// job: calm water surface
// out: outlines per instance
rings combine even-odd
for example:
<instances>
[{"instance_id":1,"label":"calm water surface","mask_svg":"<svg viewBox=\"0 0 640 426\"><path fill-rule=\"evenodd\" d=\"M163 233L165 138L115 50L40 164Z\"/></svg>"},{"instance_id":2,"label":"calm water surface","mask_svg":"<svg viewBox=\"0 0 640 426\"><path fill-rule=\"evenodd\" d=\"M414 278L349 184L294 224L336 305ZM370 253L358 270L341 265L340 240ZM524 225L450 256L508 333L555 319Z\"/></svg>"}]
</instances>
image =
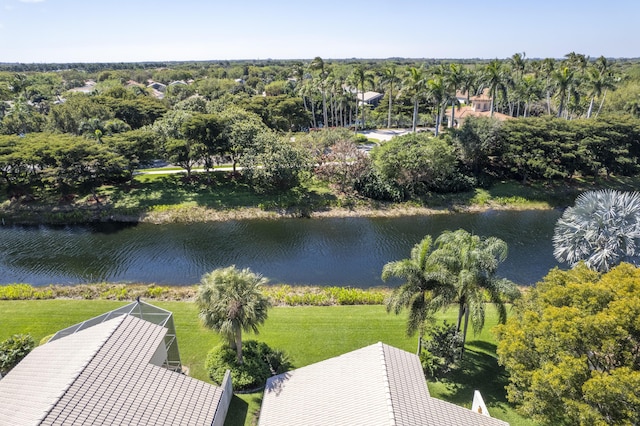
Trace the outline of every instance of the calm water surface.
<instances>
[{"instance_id":1,"label":"calm water surface","mask_svg":"<svg viewBox=\"0 0 640 426\"><path fill-rule=\"evenodd\" d=\"M39 286L54 283L69 284L100 281L151 282L172 285L195 284L207 271L234 264L239 267L249 267L276 282L321 285L340 285L366 288L384 284L380 279L381 268L387 262L408 257L412 246L428 233L435 238L444 230L465 229L478 235L499 237L509 243L508 259L500 266L499 274L521 284L531 284L541 279L553 267L558 265L553 256L551 239L560 211L534 211L516 212L490 211L477 214L460 214L391 218L286 219L274 221L254 220L199 224L138 225L108 224L86 227L0 227L0 283L24 282Z\"/></svg>"}]
</instances>

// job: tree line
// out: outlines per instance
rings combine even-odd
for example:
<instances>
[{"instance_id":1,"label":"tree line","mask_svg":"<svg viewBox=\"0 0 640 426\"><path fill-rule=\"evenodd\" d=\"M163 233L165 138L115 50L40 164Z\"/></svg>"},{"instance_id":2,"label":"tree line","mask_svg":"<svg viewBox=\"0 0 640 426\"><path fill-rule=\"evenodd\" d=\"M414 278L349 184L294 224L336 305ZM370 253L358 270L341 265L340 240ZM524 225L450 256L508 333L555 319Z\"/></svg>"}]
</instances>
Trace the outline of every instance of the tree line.
<instances>
[{"instance_id":1,"label":"tree line","mask_svg":"<svg viewBox=\"0 0 640 426\"><path fill-rule=\"evenodd\" d=\"M341 192L382 200L405 200L436 192L462 192L496 178L529 181L552 181L604 174L635 175L640 147L637 111L620 101L623 93L633 94L640 81L640 68L633 62L589 58L573 52L561 60L530 60L521 52L507 59L479 62L413 61L326 61L318 57L310 61L245 62L182 64L167 68L115 67L90 73L77 69L63 69L56 72L0 72L0 141L0 172L10 195L25 195L41 187L64 193L80 189L87 191L106 183L130 182L135 168L160 158L186 169L188 179L194 166L211 170L221 162L230 163L236 173L238 165L254 189L260 192L289 190L311 175L332 183ZM468 119L441 135L436 125L435 137L417 132L378 146L366 157L355 146L363 140L352 131L371 126L432 125L454 121L460 94L491 93L491 110L517 118L503 122L489 118ZM380 90L386 96L375 109L357 98L370 89ZM149 80L167 83L162 99L145 83ZM67 91L86 83L89 76L94 81L89 94ZM615 89L616 97L606 96Z\"/></svg>"}]
</instances>

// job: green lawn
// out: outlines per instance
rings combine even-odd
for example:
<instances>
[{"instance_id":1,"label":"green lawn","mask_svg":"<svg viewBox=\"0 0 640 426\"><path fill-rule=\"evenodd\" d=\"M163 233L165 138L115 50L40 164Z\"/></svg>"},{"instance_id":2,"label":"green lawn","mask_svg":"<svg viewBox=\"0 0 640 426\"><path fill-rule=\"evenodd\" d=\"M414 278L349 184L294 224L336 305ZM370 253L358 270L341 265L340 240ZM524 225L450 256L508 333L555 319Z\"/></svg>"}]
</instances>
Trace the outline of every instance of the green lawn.
<instances>
[{"instance_id":1,"label":"green lawn","mask_svg":"<svg viewBox=\"0 0 640 426\"><path fill-rule=\"evenodd\" d=\"M300 367L369 345L380 341L413 352L417 341L416 337L410 338L405 335L405 315L386 314L383 306L375 306L277 307L269 310L269 318L262 328L259 336L245 336L267 342L270 346L283 349L288 353L295 367ZM493 416L508 421L513 425L534 425L522 418L506 403L504 387L506 383L505 373L497 364L495 357L495 339L490 330L496 322L496 314L492 309L488 312L486 329L478 336L470 335L464 365L461 371L453 375L448 382L429 382L429 388L433 396L469 407L475 388L480 390ZM0 341L16 333L31 333L36 341L61 329L128 303L115 301L59 300L0 301ZM208 381L203 365L207 352L220 341L216 334L203 328L197 320L197 310L192 302L153 302L158 306L173 312L183 365L189 366L191 376ZM251 425L253 417L259 408L261 393L235 396L225 425ZM452 310L442 316L453 322L456 313Z\"/></svg>"}]
</instances>

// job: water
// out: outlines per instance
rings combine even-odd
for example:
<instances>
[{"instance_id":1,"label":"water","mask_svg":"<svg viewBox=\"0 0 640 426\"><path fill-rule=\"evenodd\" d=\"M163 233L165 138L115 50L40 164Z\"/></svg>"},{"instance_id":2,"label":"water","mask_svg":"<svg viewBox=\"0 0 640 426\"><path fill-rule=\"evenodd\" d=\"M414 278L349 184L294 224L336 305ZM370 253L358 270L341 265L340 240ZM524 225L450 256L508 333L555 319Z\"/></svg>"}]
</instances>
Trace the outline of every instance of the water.
<instances>
[{"instance_id":1,"label":"water","mask_svg":"<svg viewBox=\"0 0 640 426\"><path fill-rule=\"evenodd\" d=\"M385 284L379 279L384 263L409 257L411 248L427 234L437 237L442 231L463 228L480 236L494 236L505 240L509 247L509 255L498 271L499 275L510 279L519 284L532 284L539 280L552 268L558 265L553 256L551 239L554 225L561 213L557 211L490 211L477 214L455 214L392 218L359 218L248 220L219 223L152 225L101 224L83 227L0 227L0 283L25 282L33 285L64 284L104 281L140 282L173 285L196 284L203 274L216 268L229 266L248 267L277 283L350 286L366 288Z\"/></svg>"}]
</instances>

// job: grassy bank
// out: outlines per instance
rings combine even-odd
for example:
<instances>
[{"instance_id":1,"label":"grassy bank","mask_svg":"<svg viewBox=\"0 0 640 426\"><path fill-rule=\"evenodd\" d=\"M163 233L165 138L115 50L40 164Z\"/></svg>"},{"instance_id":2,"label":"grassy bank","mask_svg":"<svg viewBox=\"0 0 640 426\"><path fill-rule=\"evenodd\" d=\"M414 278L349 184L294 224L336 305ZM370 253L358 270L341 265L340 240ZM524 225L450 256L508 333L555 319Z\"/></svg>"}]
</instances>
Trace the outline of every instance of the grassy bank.
<instances>
[{"instance_id":1,"label":"grassy bank","mask_svg":"<svg viewBox=\"0 0 640 426\"><path fill-rule=\"evenodd\" d=\"M259 336L246 336L264 341L273 347L284 349L289 355L295 367L300 367L338 355L380 341L413 352L416 344L416 338L409 338L404 334L406 317L387 314L382 305L362 305L358 306L315 306L277 307L269 310L269 318L262 328ZM429 382L429 388L434 396L469 407L475 389L480 389L493 416L509 421L513 425L530 425L534 424L519 416L505 400L504 386L506 378L503 370L497 365L495 355L495 339L490 330L497 321L495 310L488 311L487 325L481 334L470 337L463 369L446 382ZM0 341L16 333L31 333L36 341L63 328L123 305L124 301L59 299L55 300L0 301ZM183 363L189 367L191 376L208 381L203 365L207 352L220 341L216 334L203 328L198 321L194 303L157 301L153 303L174 313L179 345ZM261 394L248 394L234 397L226 425L251 425L255 413L259 408ZM453 320L456 312L450 311L440 317Z\"/></svg>"},{"instance_id":2,"label":"grassy bank","mask_svg":"<svg viewBox=\"0 0 640 426\"><path fill-rule=\"evenodd\" d=\"M402 203L385 203L337 193L325 183L310 179L301 187L283 194L255 194L249 187L226 172L219 171L206 175L200 173L194 174L191 180L186 180L183 174L145 174L136 176L133 185L126 187L105 186L98 189L96 195L77 195L61 199L46 193L36 193L34 198L0 199L0 217L6 223L44 223L61 224L111 220L122 221L141 221L155 223L215 221L256 218L350 216L397 216L497 209L544 209L568 206L583 191L600 188L631 190L639 186L640 178L615 178L603 179L596 183L586 180L575 179L569 184L563 182L552 184L524 184L512 181L498 182L489 187L456 194L432 194L419 200Z\"/></svg>"}]
</instances>

